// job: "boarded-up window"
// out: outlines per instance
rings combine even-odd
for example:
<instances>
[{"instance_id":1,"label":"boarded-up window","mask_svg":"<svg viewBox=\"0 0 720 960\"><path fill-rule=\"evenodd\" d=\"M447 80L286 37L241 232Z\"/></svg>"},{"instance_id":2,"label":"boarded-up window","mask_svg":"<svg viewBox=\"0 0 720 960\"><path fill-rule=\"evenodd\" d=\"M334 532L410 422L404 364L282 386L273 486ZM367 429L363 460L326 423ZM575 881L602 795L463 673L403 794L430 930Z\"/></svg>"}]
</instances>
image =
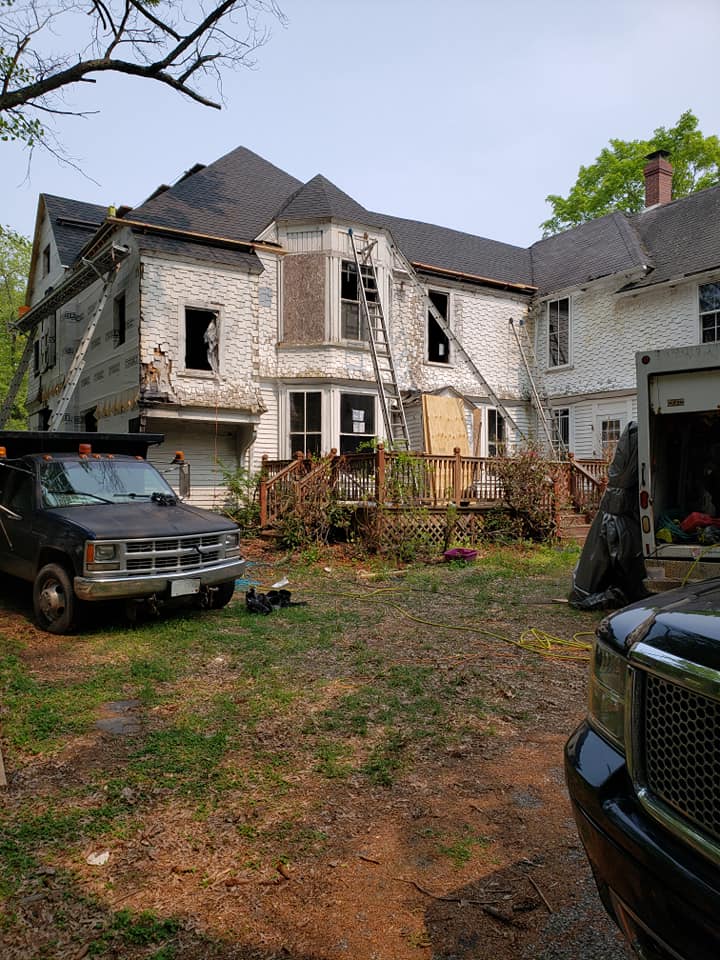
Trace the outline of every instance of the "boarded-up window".
<instances>
[{"instance_id":1,"label":"boarded-up window","mask_svg":"<svg viewBox=\"0 0 720 960\"><path fill-rule=\"evenodd\" d=\"M290 343L323 343L326 338L325 305L325 290L326 256L309 254L287 256L283 262L283 341Z\"/></svg>"}]
</instances>

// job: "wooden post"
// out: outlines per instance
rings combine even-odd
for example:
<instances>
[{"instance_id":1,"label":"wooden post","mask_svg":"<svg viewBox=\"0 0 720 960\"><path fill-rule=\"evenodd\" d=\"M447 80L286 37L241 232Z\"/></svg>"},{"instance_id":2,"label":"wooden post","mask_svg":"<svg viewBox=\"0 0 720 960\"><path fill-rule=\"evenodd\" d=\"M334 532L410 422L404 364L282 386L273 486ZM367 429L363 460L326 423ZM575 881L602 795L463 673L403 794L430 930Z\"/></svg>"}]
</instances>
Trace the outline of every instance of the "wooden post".
<instances>
[{"instance_id":1,"label":"wooden post","mask_svg":"<svg viewBox=\"0 0 720 960\"><path fill-rule=\"evenodd\" d=\"M386 462L385 452L383 443L378 443L375 458L375 495L376 505L379 506L383 503L385 494L385 484Z\"/></svg>"},{"instance_id":2,"label":"wooden post","mask_svg":"<svg viewBox=\"0 0 720 960\"><path fill-rule=\"evenodd\" d=\"M454 493L454 502L458 507L460 504L462 493L462 464L461 451L460 447L455 447L454 450L453 479Z\"/></svg>"}]
</instances>

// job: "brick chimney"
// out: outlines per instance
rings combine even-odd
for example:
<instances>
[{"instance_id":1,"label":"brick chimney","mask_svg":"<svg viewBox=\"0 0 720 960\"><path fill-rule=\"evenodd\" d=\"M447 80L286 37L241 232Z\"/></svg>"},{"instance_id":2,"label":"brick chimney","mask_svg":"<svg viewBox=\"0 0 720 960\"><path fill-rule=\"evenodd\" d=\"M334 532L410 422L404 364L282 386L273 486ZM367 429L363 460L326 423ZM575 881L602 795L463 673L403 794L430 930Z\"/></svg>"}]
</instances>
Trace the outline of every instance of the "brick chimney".
<instances>
[{"instance_id":1,"label":"brick chimney","mask_svg":"<svg viewBox=\"0 0 720 960\"><path fill-rule=\"evenodd\" d=\"M644 168L645 188L646 197L645 202L646 208L669 203L672 198L672 182L673 168L668 159L670 155L667 150L658 150L646 155L647 163Z\"/></svg>"}]
</instances>

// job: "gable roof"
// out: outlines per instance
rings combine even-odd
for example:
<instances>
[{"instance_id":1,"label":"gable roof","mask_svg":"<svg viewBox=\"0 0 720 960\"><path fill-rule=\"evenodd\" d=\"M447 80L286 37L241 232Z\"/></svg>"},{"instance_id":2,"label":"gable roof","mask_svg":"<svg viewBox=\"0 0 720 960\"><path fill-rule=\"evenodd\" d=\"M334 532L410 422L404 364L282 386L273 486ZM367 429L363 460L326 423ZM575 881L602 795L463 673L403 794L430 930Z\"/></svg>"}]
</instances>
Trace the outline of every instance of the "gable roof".
<instances>
[{"instance_id":1,"label":"gable roof","mask_svg":"<svg viewBox=\"0 0 720 960\"><path fill-rule=\"evenodd\" d=\"M720 187L715 186L702 190L670 203L648 209L633 217L630 222L641 238L651 255L654 268L647 276L630 285L633 288L642 288L673 279L691 276L720 266Z\"/></svg>"},{"instance_id":2,"label":"gable roof","mask_svg":"<svg viewBox=\"0 0 720 960\"><path fill-rule=\"evenodd\" d=\"M132 211L132 219L157 226L183 230L193 233L220 236L233 240L253 241L273 219L278 208L303 184L298 180L244 147L239 147L213 163L183 178L173 186L148 200Z\"/></svg>"},{"instance_id":3,"label":"gable roof","mask_svg":"<svg viewBox=\"0 0 720 960\"><path fill-rule=\"evenodd\" d=\"M107 207L47 194L41 194L49 218L61 265L67 268L74 263L83 247L104 221L107 215Z\"/></svg>"},{"instance_id":4,"label":"gable roof","mask_svg":"<svg viewBox=\"0 0 720 960\"><path fill-rule=\"evenodd\" d=\"M640 238L623 214L615 212L537 242L530 247L534 280L540 295L579 285L614 274L631 272L651 265L651 258L641 242Z\"/></svg>"}]
</instances>

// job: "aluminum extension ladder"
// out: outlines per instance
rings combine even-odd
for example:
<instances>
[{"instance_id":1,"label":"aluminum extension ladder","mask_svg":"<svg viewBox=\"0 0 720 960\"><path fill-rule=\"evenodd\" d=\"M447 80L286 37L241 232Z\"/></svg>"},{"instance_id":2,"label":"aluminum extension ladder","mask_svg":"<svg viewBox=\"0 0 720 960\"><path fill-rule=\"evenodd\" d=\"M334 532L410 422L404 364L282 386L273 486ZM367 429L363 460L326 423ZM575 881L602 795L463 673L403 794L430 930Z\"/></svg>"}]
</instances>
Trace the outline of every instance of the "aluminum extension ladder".
<instances>
[{"instance_id":1,"label":"aluminum extension ladder","mask_svg":"<svg viewBox=\"0 0 720 960\"><path fill-rule=\"evenodd\" d=\"M532 403L535 408L548 443L549 451L551 456L556 454L560 456L567 453L551 411L548 406L546 397L540 393L537 383L539 379L536 357L531 343L527 334L527 329L524 322L520 320L520 333L516 328L513 318L509 318L509 324L515 339L529 381Z\"/></svg>"},{"instance_id":2,"label":"aluminum extension ladder","mask_svg":"<svg viewBox=\"0 0 720 960\"><path fill-rule=\"evenodd\" d=\"M375 266L372 257L372 249L377 241L367 242L359 251L351 228L348 232L356 266L361 307L360 323L365 318L386 436L393 449L408 451L410 447L410 437L397 379L388 330L380 294Z\"/></svg>"}]
</instances>

